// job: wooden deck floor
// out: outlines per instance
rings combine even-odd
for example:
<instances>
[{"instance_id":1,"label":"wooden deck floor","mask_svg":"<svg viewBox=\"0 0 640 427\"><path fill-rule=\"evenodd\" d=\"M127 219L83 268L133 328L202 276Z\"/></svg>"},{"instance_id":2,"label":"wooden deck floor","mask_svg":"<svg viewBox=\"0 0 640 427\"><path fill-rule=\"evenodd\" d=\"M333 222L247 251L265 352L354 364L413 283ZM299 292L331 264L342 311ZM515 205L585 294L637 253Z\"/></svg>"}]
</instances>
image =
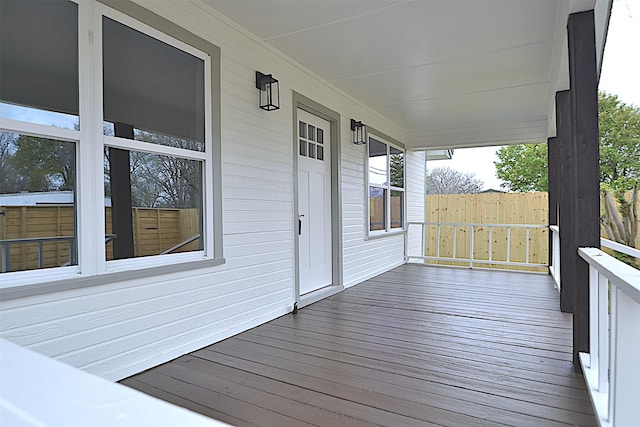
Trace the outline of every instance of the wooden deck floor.
<instances>
[{"instance_id":1,"label":"wooden deck floor","mask_svg":"<svg viewBox=\"0 0 640 427\"><path fill-rule=\"evenodd\" d=\"M573 373L571 361L571 316L559 312L557 295L548 276L532 274L405 265L301 310L295 315L287 315L259 327L127 379L123 383L144 392L234 425L281 426L401 426L448 425L452 426L507 425L519 426L596 425L582 377Z\"/></svg>"}]
</instances>

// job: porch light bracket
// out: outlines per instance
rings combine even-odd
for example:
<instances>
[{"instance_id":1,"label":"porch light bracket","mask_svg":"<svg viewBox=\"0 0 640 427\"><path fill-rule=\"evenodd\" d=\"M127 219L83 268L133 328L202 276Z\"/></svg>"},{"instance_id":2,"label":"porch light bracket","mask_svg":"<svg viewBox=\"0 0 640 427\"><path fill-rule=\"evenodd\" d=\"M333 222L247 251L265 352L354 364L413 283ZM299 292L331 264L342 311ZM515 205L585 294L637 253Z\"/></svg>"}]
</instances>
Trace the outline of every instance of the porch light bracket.
<instances>
[{"instance_id":1,"label":"porch light bracket","mask_svg":"<svg viewBox=\"0 0 640 427\"><path fill-rule=\"evenodd\" d=\"M351 128L353 135L353 144L358 145L362 145L366 144L367 136L367 132L366 125L361 122L362 121L357 121L351 118Z\"/></svg>"},{"instance_id":2,"label":"porch light bracket","mask_svg":"<svg viewBox=\"0 0 640 427\"><path fill-rule=\"evenodd\" d=\"M256 88L259 89L259 107L267 111L277 110L280 108L279 81L270 74L264 74L256 70Z\"/></svg>"}]
</instances>

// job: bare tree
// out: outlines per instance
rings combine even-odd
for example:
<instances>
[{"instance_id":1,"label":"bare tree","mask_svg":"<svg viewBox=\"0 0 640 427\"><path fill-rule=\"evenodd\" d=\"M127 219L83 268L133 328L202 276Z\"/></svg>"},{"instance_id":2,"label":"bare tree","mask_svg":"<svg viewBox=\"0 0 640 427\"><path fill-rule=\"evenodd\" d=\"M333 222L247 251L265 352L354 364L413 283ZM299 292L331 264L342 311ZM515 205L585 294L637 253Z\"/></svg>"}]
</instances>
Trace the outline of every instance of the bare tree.
<instances>
[{"instance_id":1,"label":"bare tree","mask_svg":"<svg viewBox=\"0 0 640 427\"><path fill-rule=\"evenodd\" d=\"M482 180L476 178L474 174L461 172L447 167L440 167L427 171L427 194L451 194L478 193L484 184Z\"/></svg>"},{"instance_id":2,"label":"bare tree","mask_svg":"<svg viewBox=\"0 0 640 427\"><path fill-rule=\"evenodd\" d=\"M15 154L15 139L17 139L17 135L6 132L0 132L0 194L7 193L16 193L23 189L21 184L22 178L17 172L12 163L12 159Z\"/></svg>"},{"instance_id":3,"label":"bare tree","mask_svg":"<svg viewBox=\"0 0 640 427\"><path fill-rule=\"evenodd\" d=\"M631 194L631 202L624 197L624 192L620 191L614 192L603 189L602 194L603 202L605 210L605 214L602 218L602 222L608 237L615 241L631 247L635 247L635 242L638 232L638 220L639 220L637 203L638 197L638 186L636 186Z\"/></svg>"}]
</instances>

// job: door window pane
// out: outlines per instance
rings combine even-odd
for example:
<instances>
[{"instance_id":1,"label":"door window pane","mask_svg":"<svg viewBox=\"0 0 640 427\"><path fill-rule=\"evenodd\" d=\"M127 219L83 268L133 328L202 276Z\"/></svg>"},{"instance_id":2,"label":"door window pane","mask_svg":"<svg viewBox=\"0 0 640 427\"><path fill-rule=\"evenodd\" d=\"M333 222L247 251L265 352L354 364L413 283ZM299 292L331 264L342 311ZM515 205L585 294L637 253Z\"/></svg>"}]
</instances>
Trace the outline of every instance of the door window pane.
<instances>
[{"instance_id":1,"label":"door window pane","mask_svg":"<svg viewBox=\"0 0 640 427\"><path fill-rule=\"evenodd\" d=\"M76 245L75 182L75 143L4 132L0 132L0 153L2 157L0 164L0 250L1 272L18 271L72 265L77 263Z\"/></svg>"}]
</instances>

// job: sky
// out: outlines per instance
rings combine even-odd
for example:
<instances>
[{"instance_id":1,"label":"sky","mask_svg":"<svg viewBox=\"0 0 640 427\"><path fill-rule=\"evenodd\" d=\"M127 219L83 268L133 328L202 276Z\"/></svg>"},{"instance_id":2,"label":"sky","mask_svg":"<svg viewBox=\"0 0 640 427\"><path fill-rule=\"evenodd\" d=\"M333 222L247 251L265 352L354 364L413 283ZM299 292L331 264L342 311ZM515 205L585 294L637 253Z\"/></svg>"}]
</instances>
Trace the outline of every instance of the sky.
<instances>
[{"instance_id":1,"label":"sky","mask_svg":"<svg viewBox=\"0 0 640 427\"><path fill-rule=\"evenodd\" d=\"M599 89L618 96L621 101L640 107L640 0L614 0L603 60L602 70L599 85ZM447 166L459 171L473 174L484 182L483 190L490 189L500 189L501 180L496 177L494 162L499 160L496 154L497 147L483 147L479 148L456 149L452 159L428 162L428 169Z\"/></svg>"}]
</instances>

